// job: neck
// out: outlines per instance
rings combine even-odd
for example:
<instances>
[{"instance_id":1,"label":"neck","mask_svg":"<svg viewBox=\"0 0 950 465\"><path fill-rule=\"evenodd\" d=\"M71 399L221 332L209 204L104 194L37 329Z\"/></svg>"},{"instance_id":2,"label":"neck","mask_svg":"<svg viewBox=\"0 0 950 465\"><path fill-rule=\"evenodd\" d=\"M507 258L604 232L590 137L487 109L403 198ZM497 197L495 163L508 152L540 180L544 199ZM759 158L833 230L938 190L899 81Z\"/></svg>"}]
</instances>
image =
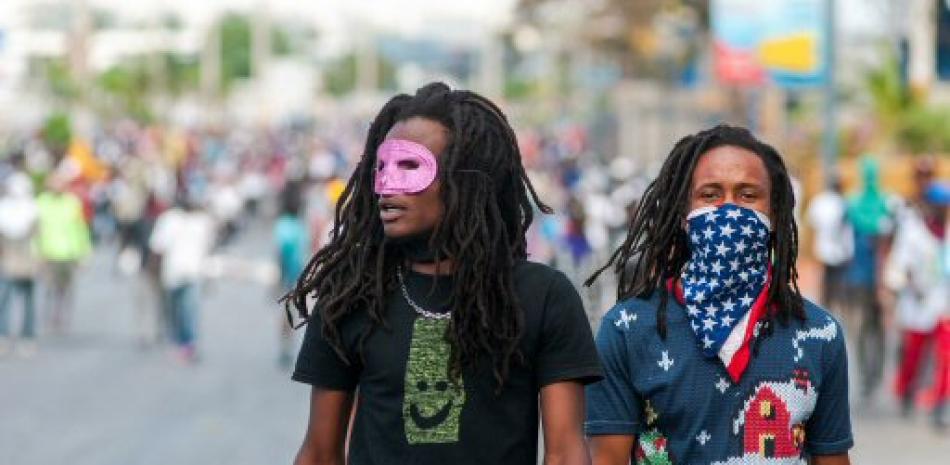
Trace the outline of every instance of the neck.
<instances>
[{"instance_id":1,"label":"neck","mask_svg":"<svg viewBox=\"0 0 950 465\"><path fill-rule=\"evenodd\" d=\"M445 259L437 262L426 263L418 262L414 262L410 263L410 266L413 271L418 273L430 275L451 275L454 271L454 265L453 261L449 259Z\"/></svg>"},{"instance_id":2,"label":"neck","mask_svg":"<svg viewBox=\"0 0 950 465\"><path fill-rule=\"evenodd\" d=\"M429 270L438 268L443 270L447 269L452 270L445 262L449 259L440 260L437 264L436 257L436 252L430 243L431 232L427 232L399 238L393 240L395 246L401 250L407 262L413 265L413 270L419 271L416 267L421 265L422 269Z\"/></svg>"}]
</instances>

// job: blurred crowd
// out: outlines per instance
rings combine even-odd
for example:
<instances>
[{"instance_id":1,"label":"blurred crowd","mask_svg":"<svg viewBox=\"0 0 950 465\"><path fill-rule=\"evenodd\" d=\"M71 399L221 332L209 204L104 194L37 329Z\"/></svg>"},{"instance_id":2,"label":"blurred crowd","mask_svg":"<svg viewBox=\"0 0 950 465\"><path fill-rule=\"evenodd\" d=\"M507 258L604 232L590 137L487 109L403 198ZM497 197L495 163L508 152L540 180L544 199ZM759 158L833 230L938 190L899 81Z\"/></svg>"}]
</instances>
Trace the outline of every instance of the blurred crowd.
<instances>
[{"instance_id":1,"label":"blurred crowd","mask_svg":"<svg viewBox=\"0 0 950 465\"><path fill-rule=\"evenodd\" d=\"M327 144L304 123L276 129L221 128L189 129L139 125L126 120L101 128L88 141L77 137L66 147L54 147L37 134L12 142L0 165L0 249L0 356L13 352L29 357L36 349L37 333L60 335L69 332L77 271L97 247L113 254L113 272L130 280L137 290L136 312L140 314L142 343L172 342L184 360L196 360L196 335L201 281L222 274L221 267L239 268L240 262L215 260L247 227L273 219L267 208L281 192L294 192L306 210L294 210L307 232L307 243L321 244L334 202L344 186L341 178L352 164L345 154L355 152L353 147ZM296 260L305 260L312 248L298 250ZM19 299L21 312L11 312ZM277 225L277 236L287 227Z\"/></svg>"},{"instance_id":2,"label":"blurred crowd","mask_svg":"<svg viewBox=\"0 0 950 465\"><path fill-rule=\"evenodd\" d=\"M237 269L267 284L274 302L293 285L313 252L326 242L333 220L333 209L362 150L366 122L351 119L325 124L302 120L277 127L221 127L187 128L142 125L126 120L100 126L88 140L76 136L66 147L54 147L36 133L9 142L0 159L0 357L17 354L28 357L37 350L37 338L68 333L75 300L76 275L94 251L109 256L113 272L136 290L134 308L142 345L170 347L177 358L189 364L199 360L198 328L202 283ZM860 186L846 193L839 177L802 205L802 226L808 226L813 243L806 252L820 264L820 302L840 315L848 330L862 394L869 398L884 383L887 360L896 360L893 390L907 415L917 407L929 409L938 425L950 384L950 239L947 233L950 186L938 177L938 159L923 157L915 163L912 194L903 198L884 192L875 160L862 160ZM567 121L523 128L518 133L524 163L542 199L556 209L555 215L539 215L528 235L530 259L547 263L565 272L582 294L593 326L616 299L616 284L608 273L589 288L582 285L626 236L627 221L650 180L625 156L609 159L594 146L586 126ZM262 270L227 255L247 230L263 229L271 243L252 246L268 250L268 266ZM275 303L276 360L283 367L290 367L295 349L291 329ZM888 357L886 340L899 340L899 356Z\"/></svg>"},{"instance_id":3,"label":"blurred crowd","mask_svg":"<svg viewBox=\"0 0 950 465\"><path fill-rule=\"evenodd\" d=\"M947 232L950 203L950 184L937 178L939 159L921 156L914 163L910 194L904 198L882 190L878 163L872 158L862 158L860 165L860 187L848 196L843 190L840 176L833 175L828 188L813 198L808 206L807 223L814 231L813 255L821 263L820 301L843 319L851 340L853 363L857 363L860 393L868 400L884 381L888 357L886 341L892 337L898 342L893 390L900 403L902 413L908 417L917 406L931 410L933 422L939 427L946 427L944 411L950 385L950 237Z\"/></svg>"}]
</instances>

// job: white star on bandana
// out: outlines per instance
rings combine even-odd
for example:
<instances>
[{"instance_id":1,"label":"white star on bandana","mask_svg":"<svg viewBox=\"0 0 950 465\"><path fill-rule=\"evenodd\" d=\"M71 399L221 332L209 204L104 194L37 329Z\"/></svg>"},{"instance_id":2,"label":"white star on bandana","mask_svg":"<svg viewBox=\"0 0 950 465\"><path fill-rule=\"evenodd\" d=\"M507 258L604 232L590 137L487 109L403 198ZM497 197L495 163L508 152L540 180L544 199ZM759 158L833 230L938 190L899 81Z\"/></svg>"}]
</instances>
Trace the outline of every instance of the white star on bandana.
<instances>
[{"instance_id":1,"label":"white star on bandana","mask_svg":"<svg viewBox=\"0 0 950 465\"><path fill-rule=\"evenodd\" d=\"M728 204L718 209L694 212L687 220L691 250L691 257L680 277L689 320L697 338L707 356L717 356L732 331L745 330L746 322L743 318L749 311L765 285L768 265L768 254L760 252L756 249L767 250L768 220L753 210ZM711 247L711 251L707 256L705 250Z\"/></svg>"}]
</instances>

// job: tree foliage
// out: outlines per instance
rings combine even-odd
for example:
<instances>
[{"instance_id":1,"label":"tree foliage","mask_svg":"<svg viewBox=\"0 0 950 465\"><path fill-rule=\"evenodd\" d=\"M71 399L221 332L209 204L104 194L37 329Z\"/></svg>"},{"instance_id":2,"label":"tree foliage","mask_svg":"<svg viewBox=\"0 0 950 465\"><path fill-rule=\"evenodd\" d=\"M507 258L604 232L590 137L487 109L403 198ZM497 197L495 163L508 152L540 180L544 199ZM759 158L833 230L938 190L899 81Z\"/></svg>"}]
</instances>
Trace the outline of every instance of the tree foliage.
<instances>
[{"instance_id":1,"label":"tree foliage","mask_svg":"<svg viewBox=\"0 0 950 465\"><path fill-rule=\"evenodd\" d=\"M323 74L324 88L331 96L342 96L350 93L356 89L358 78L358 66L356 53L349 53L330 62L325 68ZM394 65L384 57L377 55L377 67L379 79L376 89L395 90L396 86L396 71Z\"/></svg>"},{"instance_id":2,"label":"tree foliage","mask_svg":"<svg viewBox=\"0 0 950 465\"><path fill-rule=\"evenodd\" d=\"M887 140L894 140L900 148L915 154L931 152L950 152L950 108L929 104L920 96L914 94L903 77L900 64L894 53L890 53L881 66L867 72L865 78L865 87L871 98L871 102L881 137Z\"/></svg>"},{"instance_id":3,"label":"tree foliage","mask_svg":"<svg viewBox=\"0 0 950 465\"><path fill-rule=\"evenodd\" d=\"M251 17L243 14L232 13L227 15L221 20L219 28L220 35L221 71L222 86L226 91L237 80L251 78L253 62L253 26ZM288 30L278 23L270 23L270 52L276 55L286 55L298 52L296 51Z\"/></svg>"},{"instance_id":4,"label":"tree foliage","mask_svg":"<svg viewBox=\"0 0 950 465\"><path fill-rule=\"evenodd\" d=\"M44 123L41 134L44 141L56 155L64 153L72 138L71 121L68 115L63 112L56 112L47 117Z\"/></svg>"},{"instance_id":5,"label":"tree foliage","mask_svg":"<svg viewBox=\"0 0 950 465\"><path fill-rule=\"evenodd\" d=\"M141 121L150 121L153 116L149 106L148 97L153 86L154 77L150 75L147 65L143 59L135 59L111 67L99 75L96 81L97 86L101 92L105 94L106 102L99 102L99 111L116 116L128 116Z\"/></svg>"}]
</instances>

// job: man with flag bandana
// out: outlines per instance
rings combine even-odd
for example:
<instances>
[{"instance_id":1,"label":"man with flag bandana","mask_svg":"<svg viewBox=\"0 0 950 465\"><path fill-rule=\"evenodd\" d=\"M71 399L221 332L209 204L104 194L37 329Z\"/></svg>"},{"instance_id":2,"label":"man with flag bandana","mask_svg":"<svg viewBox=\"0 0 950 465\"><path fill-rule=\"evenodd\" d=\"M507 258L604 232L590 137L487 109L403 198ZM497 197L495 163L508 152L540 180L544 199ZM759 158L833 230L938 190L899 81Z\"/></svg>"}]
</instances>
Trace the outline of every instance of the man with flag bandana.
<instances>
[{"instance_id":1,"label":"man with flag bandana","mask_svg":"<svg viewBox=\"0 0 950 465\"><path fill-rule=\"evenodd\" d=\"M606 374L605 380L587 387L587 423L594 464L661 463L706 464L849 464L847 452L853 444L848 407L847 357L840 325L827 312L801 297L797 283L798 230L793 217L794 196L786 167L777 151L742 128L721 125L684 138L676 144L631 220L627 238L604 267L587 282L591 283L608 268L618 273L618 304L605 315L596 339Z\"/></svg>"}]
</instances>

